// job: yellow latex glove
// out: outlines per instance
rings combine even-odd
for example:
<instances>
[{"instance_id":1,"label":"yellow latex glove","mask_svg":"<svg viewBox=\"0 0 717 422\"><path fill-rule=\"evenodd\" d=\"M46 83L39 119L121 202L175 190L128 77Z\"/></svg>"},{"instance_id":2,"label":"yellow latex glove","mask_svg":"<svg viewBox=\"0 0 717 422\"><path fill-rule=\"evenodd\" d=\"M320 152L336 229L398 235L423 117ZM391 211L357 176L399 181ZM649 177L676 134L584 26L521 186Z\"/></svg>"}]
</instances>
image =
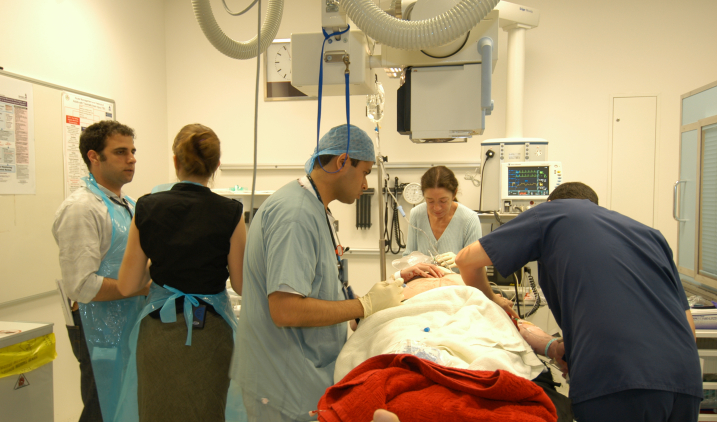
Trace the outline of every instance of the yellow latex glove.
<instances>
[{"instance_id":1,"label":"yellow latex glove","mask_svg":"<svg viewBox=\"0 0 717 422\"><path fill-rule=\"evenodd\" d=\"M403 288L404 280L400 278L392 282L383 281L375 284L365 296L358 298L364 309L364 318L382 310L399 305L403 299Z\"/></svg>"},{"instance_id":2,"label":"yellow latex glove","mask_svg":"<svg viewBox=\"0 0 717 422\"><path fill-rule=\"evenodd\" d=\"M436 256L435 255L435 259L438 264L439 265L449 269L457 267L456 263L455 265L456 254L452 252L447 252Z\"/></svg>"}]
</instances>

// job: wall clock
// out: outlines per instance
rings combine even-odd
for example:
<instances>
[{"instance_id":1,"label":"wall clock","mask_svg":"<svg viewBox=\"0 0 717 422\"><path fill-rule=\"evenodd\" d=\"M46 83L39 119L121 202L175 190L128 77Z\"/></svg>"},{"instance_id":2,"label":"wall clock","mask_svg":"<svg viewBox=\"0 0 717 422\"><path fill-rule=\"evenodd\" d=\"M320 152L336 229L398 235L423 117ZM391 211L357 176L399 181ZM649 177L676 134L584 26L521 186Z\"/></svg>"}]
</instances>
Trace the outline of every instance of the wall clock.
<instances>
[{"instance_id":1,"label":"wall clock","mask_svg":"<svg viewBox=\"0 0 717 422\"><path fill-rule=\"evenodd\" d=\"M265 101L301 100L316 99L316 97L310 97L295 88L291 84L291 47L289 39L276 39L268 48L264 55L265 57L265 93L264 97Z\"/></svg>"}]
</instances>

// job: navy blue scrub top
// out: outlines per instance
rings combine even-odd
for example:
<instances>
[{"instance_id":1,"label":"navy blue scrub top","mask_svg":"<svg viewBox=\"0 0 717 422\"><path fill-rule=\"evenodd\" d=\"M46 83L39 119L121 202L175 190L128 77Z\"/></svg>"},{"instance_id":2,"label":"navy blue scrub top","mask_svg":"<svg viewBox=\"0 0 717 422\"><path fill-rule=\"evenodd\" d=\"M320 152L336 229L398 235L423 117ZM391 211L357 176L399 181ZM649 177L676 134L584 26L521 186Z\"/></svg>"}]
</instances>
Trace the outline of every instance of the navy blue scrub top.
<instances>
[{"instance_id":1,"label":"navy blue scrub top","mask_svg":"<svg viewBox=\"0 0 717 422\"><path fill-rule=\"evenodd\" d=\"M576 403L627 389L648 389L669 391L702 397L702 380L695 341L685 315L689 306L672 257L672 251L660 232L620 214L598 206L588 200L564 199L542 204L525 212L482 238L480 243L500 274L506 276L532 261L538 261L539 282L552 312L563 333L571 381L569 397Z\"/></svg>"}]
</instances>

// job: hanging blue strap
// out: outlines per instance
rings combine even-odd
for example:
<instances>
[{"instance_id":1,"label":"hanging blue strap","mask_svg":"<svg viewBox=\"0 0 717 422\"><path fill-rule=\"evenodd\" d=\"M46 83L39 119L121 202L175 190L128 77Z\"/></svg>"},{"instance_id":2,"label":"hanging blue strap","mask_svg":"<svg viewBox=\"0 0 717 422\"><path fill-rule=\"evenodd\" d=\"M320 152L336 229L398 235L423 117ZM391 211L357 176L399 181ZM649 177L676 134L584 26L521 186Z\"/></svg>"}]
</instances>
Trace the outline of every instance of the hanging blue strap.
<instances>
[{"instance_id":1,"label":"hanging blue strap","mask_svg":"<svg viewBox=\"0 0 717 422\"><path fill-rule=\"evenodd\" d=\"M166 300L160 311L160 318L163 323L177 322L175 300L180 297L184 296L184 315L188 331L187 338L185 345L187 346L191 346L192 334L192 325L193 319L192 304L196 307L200 305L195 296L201 296L203 295L186 294L175 288L166 285L162 287L175 294L166 299Z\"/></svg>"},{"instance_id":2,"label":"hanging blue strap","mask_svg":"<svg viewBox=\"0 0 717 422\"><path fill-rule=\"evenodd\" d=\"M322 27L322 31L325 37L324 42L323 40L320 61L320 67L318 87L318 108L317 131L317 142L316 153L319 153L320 128L321 118L323 75L323 68L324 50L326 42L330 37L347 33L350 29L350 25L343 31L339 31L329 34ZM349 98L349 74L348 71L345 75L346 107L348 134L348 138L346 154L348 155L350 143L350 130L349 115L350 111ZM336 173L342 169L346 162L345 160L341 168L334 172L329 172L324 169L319 159L319 163L322 169L328 173Z\"/></svg>"},{"instance_id":3,"label":"hanging blue strap","mask_svg":"<svg viewBox=\"0 0 717 422\"><path fill-rule=\"evenodd\" d=\"M348 71L345 74L345 91L346 111L348 140L347 145L347 155L348 153L348 149L350 142L350 133L351 129L350 122L350 112L349 89L349 77L350 75Z\"/></svg>"}]
</instances>

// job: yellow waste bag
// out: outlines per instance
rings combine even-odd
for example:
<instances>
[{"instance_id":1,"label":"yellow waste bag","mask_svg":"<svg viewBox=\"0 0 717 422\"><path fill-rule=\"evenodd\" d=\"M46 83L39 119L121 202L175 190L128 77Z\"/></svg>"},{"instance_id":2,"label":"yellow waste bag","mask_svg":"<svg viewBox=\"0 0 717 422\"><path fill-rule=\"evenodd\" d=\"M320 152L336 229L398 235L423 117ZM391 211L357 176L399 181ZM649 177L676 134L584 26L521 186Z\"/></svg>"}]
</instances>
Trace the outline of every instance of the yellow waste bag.
<instances>
[{"instance_id":1,"label":"yellow waste bag","mask_svg":"<svg viewBox=\"0 0 717 422\"><path fill-rule=\"evenodd\" d=\"M55 335L52 333L47 335L35 338L10 346L0 349L0 378L29 372L38 368L54 360L57 356Z\"/></svg>"}]
</instances>

